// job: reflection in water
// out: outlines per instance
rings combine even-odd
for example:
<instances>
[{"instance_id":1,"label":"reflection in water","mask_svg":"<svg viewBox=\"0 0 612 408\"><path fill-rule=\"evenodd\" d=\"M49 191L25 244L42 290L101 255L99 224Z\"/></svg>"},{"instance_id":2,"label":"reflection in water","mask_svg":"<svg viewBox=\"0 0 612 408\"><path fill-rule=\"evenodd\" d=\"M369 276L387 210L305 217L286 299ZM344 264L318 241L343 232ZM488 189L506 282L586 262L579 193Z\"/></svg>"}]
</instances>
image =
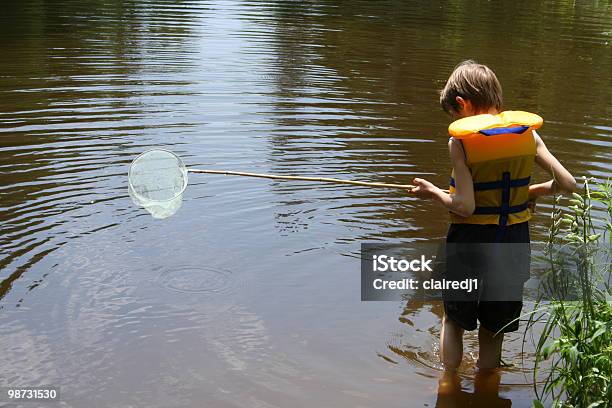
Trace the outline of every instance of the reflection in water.
<instances>
[{"instance_id":1,"label":"reflection in water","mask_svg":"<svg viewBox=\"0 0 612 408\"><path fill-rule=\"evenodd\" d=\"M437 345L441 305L434 303L359 302L358 260L354 257L363 241L409 242L444 237L448 216L439 208L418 202L399 191L198 175L191 178L180 212L167 220L155 220L131 203L127 193L127 166L138 153L153 147L166 147L183 157L188 166L288 174L295 173L400 183L422 174L441 185L448 181L447 127L449 120L437 106L437 91L457 61L470 57L491 65L502 80L507 107L539 112L546 120L541 136L573 173L606 177L611 169L612 124L609 112L612 22L608 4L558 1L552 3L467 1L440 2L370 1L212 1L166 0L32 1L3 4L0 20L0 343L0 386L59 384L67 405L178 407L220 406L406 406L407 389L414 406L434 404L439 371ZM529 369L531 349L521 355L522 337L512 334L504 341L504 360L513 365L500 371L503 390L516 406L531 400ZM466 333L463 378L472 376L476 338ZM534 239L542 238L548 203L531 225Z\"/></svg>"},{"instance_id":2,"label":"reflection in water","mask_svg":"<svg viewBox=\"0 0 612 408\"><path fill-rule=\"evenodd\" d=\"M500 375L498 371L490 371L482 370L477 372L474 378L473 392L465 391L462 387L461 378L452 372L444 372L439 381L437 400L435 407L440 408L470 407L479 408L503 408L512 406L511 400L499 396L500 382Z\"/></svg>"}]
</instances>

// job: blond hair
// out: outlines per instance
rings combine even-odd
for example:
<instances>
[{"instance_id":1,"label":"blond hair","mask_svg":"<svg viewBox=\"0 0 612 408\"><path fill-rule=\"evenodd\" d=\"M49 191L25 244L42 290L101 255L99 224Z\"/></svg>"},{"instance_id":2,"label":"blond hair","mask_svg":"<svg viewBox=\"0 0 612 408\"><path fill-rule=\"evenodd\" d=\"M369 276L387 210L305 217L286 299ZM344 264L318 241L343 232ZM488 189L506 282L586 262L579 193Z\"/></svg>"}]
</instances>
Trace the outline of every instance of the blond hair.
<instances>
[{"instance_id":1,"label":"blond hair","mask_svg":"<svg viewBox=\"0 0 612 408\"><path fill-rule=\"evenodd\" d=\"M502 102L502 88L495 74L490 68L483 64L479 64L472 60L466 60L457 65L447 81L444 87L440 92L440 104L446 113L459 112L460 107L455 97L459 96L470 101L477 112L485 111L494 108L501 112Z\"/></svg>"}]
</instances>

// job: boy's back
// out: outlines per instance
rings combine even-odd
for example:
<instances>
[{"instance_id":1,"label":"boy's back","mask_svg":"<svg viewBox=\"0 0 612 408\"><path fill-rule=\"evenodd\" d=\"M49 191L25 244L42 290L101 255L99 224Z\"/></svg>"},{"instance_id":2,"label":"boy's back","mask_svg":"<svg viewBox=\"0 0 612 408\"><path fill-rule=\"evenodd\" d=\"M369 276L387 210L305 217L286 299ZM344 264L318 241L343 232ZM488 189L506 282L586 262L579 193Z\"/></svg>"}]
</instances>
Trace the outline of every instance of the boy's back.
<instances>
[{"instance_id":1,"label":"boy's back","mask_svg":"<svg viewBox=\"0 0 612 408\"><path fill-rule=\"evenodd\" d=\"M495 243L504 253L512 247L506 244L529 244L528 222L536 198L559 190L574 191L576 181L550 153L535 130L541 126L542 120L538 115L517 111L501 112L502 100L501 86L492 70L485 66L471 61L464 61L455 68L440 95L440 106L456 120L449 126L449 146L452 168L449 194L427 181L419 178L414 179L415 187L409 191L422 198L430 198L439 202L451 212L451 223L447 236L447 246L452 245L459 256L466 243ZM529 275L529 250L511 254L517 266L516 285L508 285L511 299L497 299L485 291L493 285L490 278L484 278L476 297L468 301L444 300L445 311L440 342L441 357L446 369L455 370L462 360L462 338L464 330L474 330L480 320L479 337L480 349L478 367L493 368L499 366L503 333L517 330L522 304L522 285ZM500 257L491 254L485 245L477 252L479 264L488 264L488 274L501 272ZM554 180L539 184L530 185L534 161L553 176ZM450 277L473 273L470 266L457 262L448 262L446 272Z\"/></svg>"}]
</instances>

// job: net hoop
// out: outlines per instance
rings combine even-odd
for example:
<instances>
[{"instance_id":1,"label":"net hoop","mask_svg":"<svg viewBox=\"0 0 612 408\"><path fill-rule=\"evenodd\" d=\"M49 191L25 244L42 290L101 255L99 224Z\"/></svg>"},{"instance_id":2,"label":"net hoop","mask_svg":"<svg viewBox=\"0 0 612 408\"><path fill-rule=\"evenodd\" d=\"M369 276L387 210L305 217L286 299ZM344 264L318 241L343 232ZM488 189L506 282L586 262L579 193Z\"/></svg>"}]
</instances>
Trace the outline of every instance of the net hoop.
<instances>
[{"instance_id":1,"label":"net hoop","mask_svg":"<svg viewBox=\"0 0 612 408\"><path fill-rule=\"evenodd\" d=\"M160 148L153 148L143 152L133 159L129 167L128 174L128 184L130 191L134 193L139 199L152 203L168 203L182 196L188 185L188 171L182 159L176 154L168 149ZM133 170L138 161L143 159L148 154L154 153L155 152L163 152L172 156L177 162L177 166L183 174L183 184L180 190L170 198L164 199L155 199L145 198L139 195L136 191L137 191L132 182L133 180Z\"/></svg>"}]
</instances>

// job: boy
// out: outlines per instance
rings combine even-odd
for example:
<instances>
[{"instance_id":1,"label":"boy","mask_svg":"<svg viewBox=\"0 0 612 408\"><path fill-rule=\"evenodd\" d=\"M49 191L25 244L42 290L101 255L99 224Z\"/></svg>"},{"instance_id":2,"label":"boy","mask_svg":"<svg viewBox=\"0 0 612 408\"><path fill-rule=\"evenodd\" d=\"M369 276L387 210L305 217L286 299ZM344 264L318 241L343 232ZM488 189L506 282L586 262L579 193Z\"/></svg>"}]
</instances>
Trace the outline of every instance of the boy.
<instances>
[{"instance_id":1,"label":"boy","mask_svg":"<svg viewBox=\"0 0 612 408\"><path fill-rule=\"evenodd\" d=\"M414 187L409 191L418 197L436 200L451 212L451 221L446 243L478 242L529 243L528 221L536 199L541 196L575 191L576 183L573 177L548 150L535 130L543 122L539 116L525 112L513 111L501 113L502 93L501 86L494 72L486 66L467 59L456 67L440 93L440 105L455 121L449 127L450 139L448 144L452 167L451 187L448 194L425 179L414 178ZM477 319L480 323L478 367L484 369L499 367L503 333L517 330L522 302L509 300L499 301L452 301L445 299L440 344L441 358L446 370L455 370L462 361L462 339L464 330L475 330ZM534 161L554 178L546 183L528 185Z\"/></svg>"}]
</instances>

